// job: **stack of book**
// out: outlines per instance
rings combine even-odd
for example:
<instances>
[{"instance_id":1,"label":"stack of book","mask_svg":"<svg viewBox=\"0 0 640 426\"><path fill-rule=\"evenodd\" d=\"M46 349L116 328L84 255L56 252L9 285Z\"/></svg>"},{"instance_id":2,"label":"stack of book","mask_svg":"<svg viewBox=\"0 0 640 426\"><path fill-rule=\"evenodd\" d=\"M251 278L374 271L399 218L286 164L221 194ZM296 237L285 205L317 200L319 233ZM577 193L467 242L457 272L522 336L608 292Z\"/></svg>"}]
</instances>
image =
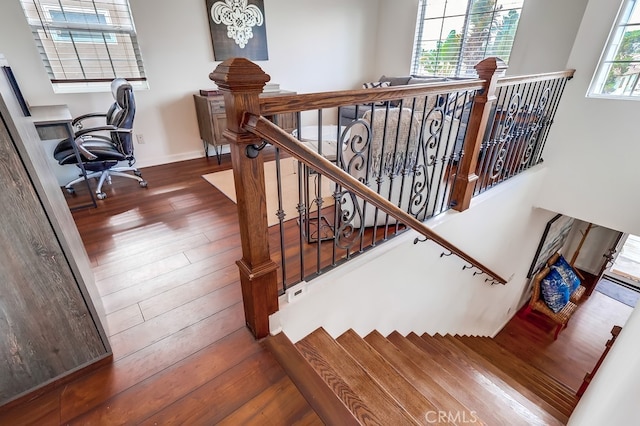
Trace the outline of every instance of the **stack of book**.
<instances>
[{"instance_id":1,"label":"stack of book","mask_svg":"<svg viewBox=\"0 0 640 426\"><path fill-rule=\"evenodd\" d=\"M280 90L280 85L277 83L267 83L264 88L263 91L264 93L273 92L279 92ZM216 96L221 94L221 92L217 89L201 89L199 92L201 96Z\"/></svg>"},{"instance_id":2,"label":"stack of book","mask_svg":"<svg viewBox=\"0 0 640 426\"><path fill-rule=\"evenodd\" d=\"M280 87L278 83L267 83L264 87L263 92L276 92L280 91Z\"/></svg>"},{"instance_id":3,"label":"stack of book","mask_svg":"<svg viewBox=\"0 0 640 426\"><path fill-rule=\"evenodd\" d=\"M201 89L199 92L201 96L213 96L220 95L221 93L219 90L215 89Z\"/></svg>"}]
</instances>

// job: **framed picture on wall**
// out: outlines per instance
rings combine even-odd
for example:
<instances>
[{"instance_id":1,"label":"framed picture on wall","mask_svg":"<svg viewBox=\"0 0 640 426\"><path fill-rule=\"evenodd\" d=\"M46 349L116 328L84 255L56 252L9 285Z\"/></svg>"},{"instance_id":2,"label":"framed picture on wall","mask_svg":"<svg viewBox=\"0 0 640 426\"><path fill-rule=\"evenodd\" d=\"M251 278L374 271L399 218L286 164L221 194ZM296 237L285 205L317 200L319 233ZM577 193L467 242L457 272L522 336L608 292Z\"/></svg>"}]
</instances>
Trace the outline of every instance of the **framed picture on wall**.
<instances>
[{"instance_id":1,"label":"framed picture on wall","mask_svg":"<svg viewBox=\"0 0 640 426\"><path fill-rule=\"evenodd\" d=\"M242 57L252 60L268 60L268 54L266 34L266 26L263 0L206 0L206 4L209 21L215 61L221 61L235 57Z\"/></svg>"},{"instance_id":2,"label":"framed picture on wall","mask_svg":"<svg viewBox=\"0 0 640 426\"><path fill-rule=\"evenodd\" d=\"M546 226L532 263L528 273L527 278L531 278L535 274L541 269L549 258L557 251L563 247L575 220L574 218L558 214L548 222Z\"/></svg>"}]
</instances>

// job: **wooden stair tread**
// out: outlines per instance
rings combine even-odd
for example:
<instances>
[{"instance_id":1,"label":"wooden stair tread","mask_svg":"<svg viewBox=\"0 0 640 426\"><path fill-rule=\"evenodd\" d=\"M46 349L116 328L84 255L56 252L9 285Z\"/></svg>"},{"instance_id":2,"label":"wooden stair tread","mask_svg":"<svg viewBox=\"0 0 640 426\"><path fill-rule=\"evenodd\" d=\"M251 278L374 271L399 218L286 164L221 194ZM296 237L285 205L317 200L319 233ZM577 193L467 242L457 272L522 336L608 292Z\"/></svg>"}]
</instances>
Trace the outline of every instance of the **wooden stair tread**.
<instances>
[{"instance_id":1,"label":"wooden stair tread","mask_svg":"<svg viewBox=\"0 0 640 426\"><path fill-rule=\"evenodd\" d=\"M560 420L522 394L507 381L503 380L498 374L494 374L493 369L488 367L485 362L480 362L456 346L449 343L449 338L445 336L433 336L425 335L421 336L411 333L406 338L421 348L428 346L437 352L434 355L441 365L446 365L450 372L456 371L462 376L466 374L468 382L477 382L480 390L484 389L487 394L494 396L487 398L501 401L497 408L508 413L509 417L516 414L529 425L561 425ZM538 400L537 395L526 392ZM517 386L521 389L526 391L523 386ZM478 356L479 359L485 360Z\"/></svg>"},{"instance_id":2,"label":"wooden stair tread","mask_svg":"<svg viewBox=\"0 0 640 426\"><path fill-rule=\"evenodd\" d=\"M386 359L399 372L421 393L438 408L439 411L454 413L462 413L461 415L468 420L467 424L484 424L481 419L474 415L472 411L454 397L441 386L428 374L415 363L408 355L404 353L379 333L376 331L372 332L363 339Z\"/></svg>"},{"instance_id":3,"label":"wooden stair tread","mask_svg":"<svg viewBox=\"0 0 640 426\"><path fill-rule=\"evenodd\" d=\"M263 423L270 419L278 424L393 424L432 424L436 421L452 424L529 425L554 426L566 423L578 400L572 390L507 351L492 339L446 336L421 336L411 333L405 337L395 331L385 338L375 330L363 339L350 329L335 340L323 329L319 328L294 345L283 333L265 339L265 343L289 375L278 380L224 419L223 424ZM444 413L448 418L436 418Z\"/></svg>"},{"instance_id":4,"label":"wooden stair tread","mask_svg":"<svg viewBox=\"0 0 640 426\"><path fill-rule=\"evenodd\" d=\"M427 421L428 412L437 412L438 408L425 397L407 380L381 355L352 330L348 330L336 339L339 344L355 359L364 367L366 368L368 373L385 389L393 390L393 396L412 417L422 424L433 424Z\"/></svg>"},{"instance_id":5,"label":"wooden stair tread","mask_svg":"<svg viewBox=\"0 0 640 426\"><path fill-rule=\"evenodd\" d=\"M356 361L333 339L320 327L295 345L316 371L343 401L361 423L386 425L395 424L419 424L417 420L412 418L393 397L380 387L374 379L368 375L365 369Z\"/></svg>"},{"instance_id":6,"label":"wooden stair tread","mask_svg":"<svg viewBox=\"0 0 640 426\"><path fill-rule=\"evenodd\" d=\"M578 400L573 391L531 365L523 361L501 346L491 339L485 338L457 337L460 341L485 358L500 368L513 379L517 381L568 417L573 411Z\"/></svg>"},{"instance_id":7,"label":"wooden stair tread","mask_svg":"<svg viewBox=\"0 0 640 426\"><path fill-rule=\"evenodd\" d=\"M440 341L442 345L448 347L451 352L459 351L467 357L482 366L493 375L492 379L499 384L503 382L507 384L525 398L525 403L528 401L537 406L550 415L565 425L569 418L563 413L522 384L513 378L503 370L453 336L435 336L429 337ZM425 335L421 336L424 340Z\"/></svg>"},{"instance_id":8,"label":"wooden stair tread","mask_svg":"<svg viewBox=\"0 0 640 426\"><path fill-rule=\"evenodd\" d=\"M265 339L265 344L298 388L302 394L321 419L327 424L358 425L359 423L349 410L315 371L284 333L280 333Z\"/></svg>"},{"instance_id":9,"label":"wooden stair tread","mask_svg":"<svg viewBox=\"0 0 640 426\"><path fill-rule=\"evenodd\" d=\"M489 424L518 424L514 418L513 412L504 413L498 406L487 397L488 389L484 389L475 379L470 371L455 366L438 358L438 354L434 351L424 350L397 332L393 332L386 338L408 355L423 369L431 374L438 383L452 395L466 406L472 409L481 418ZM521 425L527 425L523 421ZM501 404L501 400L496 398Z\"/></svg>"},{"instance_id":10,"label":"wooden stair tread","mask_svg":"<svg viewBox=\"0 0 640 426\"><path fill-rule=\"evenodd\" d=\"M284 376L280 380L240 407L217 424L233 426L241 424L249 424L292 425L296 424L323 425L322 421L311 408L288 376Z\"/></svg>"},{"instance_id":11,"label":"wooden stair tread","mask_svg":"<svg viewBox=\"0 0 640 426\"><path fill-rule=\"evenodd\" d=\"M503 368L505 372L531 389L541 390L543 394L536 392L539 396L550 396L553 401L558 401L564 404L571 410L567 415L569 415L577 403L578 399L574 391L520 358L519 357L503 347L494 340L489 338L479 338L457 337L460 341L469 346L475 351L486 358L491 362Z\"/></svg>"}]
</instances>

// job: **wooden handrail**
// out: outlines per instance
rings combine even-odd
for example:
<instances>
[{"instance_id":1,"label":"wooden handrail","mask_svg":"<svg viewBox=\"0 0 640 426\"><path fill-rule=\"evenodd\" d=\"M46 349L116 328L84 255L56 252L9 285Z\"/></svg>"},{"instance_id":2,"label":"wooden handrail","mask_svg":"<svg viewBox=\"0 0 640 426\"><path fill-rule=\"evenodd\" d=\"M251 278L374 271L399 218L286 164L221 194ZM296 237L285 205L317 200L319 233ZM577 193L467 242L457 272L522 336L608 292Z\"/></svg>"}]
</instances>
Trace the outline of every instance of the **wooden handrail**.
<instances>
[{"instance_id":1,"label":"wooden handrail","mask_svg":"<svg viewBox=\"0 0 640 426\"><path fill-rule=\"evenodd\" d=\"M334 91L260 98L260 111L263 116L302 111L312 109L323 109L343 106L395 100L402 98L426 97L425 96L483 89L485 81L480 79L438 82L382 88L370 89L362 89L343 91Z\"/></svg>"},{"instance_id":2,"label":"wooden handrail","mask_svg":"<svg viewBox=\"0 0 640 426\"><path fill-rule=\"evenodd\" d=\"M556 79L565 78L571 79L574 75L576 69L566 69L568 70L553 72L543 73L519 76L502 77L497 80L497 87L502 87L516 84L527 83Z\"/></svg>"},{"instance_id":3,"label":"wooden handrail","mask_svg":"<svg viewBox=\"0 0 640 426\"><path fill-rule=\"evenodd\" d=\"M429 83L378 88L374 92L370 89L359 89L353 90L320 92L259 98L261 115L268 116L278 114L295 112L312 109L324 109L350 105L389 101L404 98L422 97L437 94L443 94L461 91L482 90L485 86L485 79L474 79L446 81L436 81ZM574 68L561 71L526 75L522 76L498 77L496 81L496 87L502 87L517 84L527 83L562 78L572 78L575 72Z\"/></svg>"},{"instance_id":4,"label":"wooden handrail","mask_svg":"<svg viewBox=\"0 0 640 426\"><path fill-rule=\"evenodd\" d=\"M241 127L247 131L262 138L277 146L301 162L317 171L396 219L407 226L415 230L428 239L433 241L457 256L471 264L489 276L492 280L505 285L508 281L433 231L422 222L398 207L319 154L301 144L292 136L262 116L246 112L243 118Z\"/></svg>"}]
</instances>

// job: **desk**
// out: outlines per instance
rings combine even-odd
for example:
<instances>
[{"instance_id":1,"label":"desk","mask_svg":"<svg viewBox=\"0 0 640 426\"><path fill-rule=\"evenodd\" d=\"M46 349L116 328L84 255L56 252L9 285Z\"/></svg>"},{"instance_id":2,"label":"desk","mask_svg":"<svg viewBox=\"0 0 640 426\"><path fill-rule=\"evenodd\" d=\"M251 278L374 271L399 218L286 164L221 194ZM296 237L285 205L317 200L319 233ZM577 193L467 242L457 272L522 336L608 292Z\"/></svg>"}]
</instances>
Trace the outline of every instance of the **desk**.
<instances>
[{"instance_id":1,"label":"desk","mask_svg":"<svg viewBox=\"0 0 640 426\"><path fill-rule=\"evenodd\" d=\"M43 106L30 106L31 118L41 140L60 139L60 140L68 138L73 140L74 132L72 125L72 117L68 108L66 105L47 105ZM72 211L90 207L97 207L96 199L87 178L86 171L83 165L82 159L75 143L72 144L77 161L91 198L91 203L84 204L70 208Z\"/></svg>"},{"instance_id":2,"label":"desk","mask_svg":"<svg viewBox=\"0 0 640 426\"><path fill-rule=\"evenodd\" d=\"M221 161L221 155L220 146L227 144L223 136L223 132L227 128L226 117L226 113L223 95L219 94L217 95L203 96L199 94L194 94L194 99L200 136L203 143L204 153L207 158L209 155L209 144L214 147L216 156L219 165ZM279 126L287 131L293 130L296 126L296 113L289 113L275 115L275 121ZM295 94L296 92L284 90L260 93L260 97L269 97Z\"/></svg>"}]
</instances>

